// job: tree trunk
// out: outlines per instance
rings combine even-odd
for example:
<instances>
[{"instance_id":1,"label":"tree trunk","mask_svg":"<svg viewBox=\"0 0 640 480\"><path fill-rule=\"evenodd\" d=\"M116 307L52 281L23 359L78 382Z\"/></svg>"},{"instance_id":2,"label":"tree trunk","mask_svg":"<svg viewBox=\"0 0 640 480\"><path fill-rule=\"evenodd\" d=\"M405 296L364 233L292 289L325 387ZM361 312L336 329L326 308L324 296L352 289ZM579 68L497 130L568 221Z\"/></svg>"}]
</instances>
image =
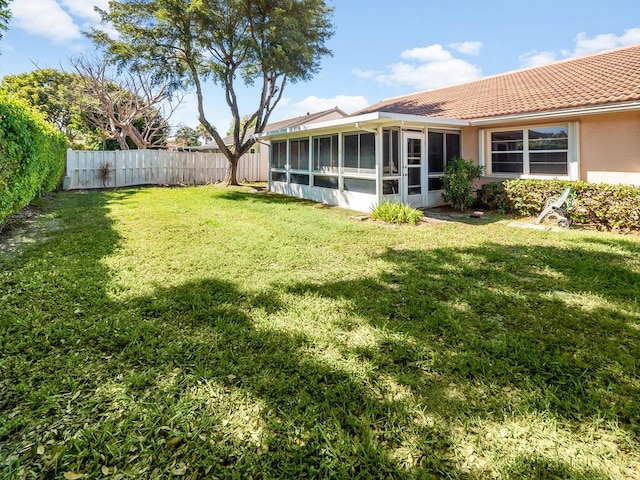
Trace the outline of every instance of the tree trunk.
<instances>
[{"instance_id":1,"label":"tree trunk","mask_svg":"<svg viewBox=\"0 0 640 480\"><path fill-rule=\"evenodd\" d=\"M238 185L237 176L237 171L239 158L228 158L227 168L224 182L227 186L234 185Z\"/></svg>"},{"instance_id":2,"label":"tree trunk","mask_svg":"<svg viewBox=\"0 0 640 480\"><path fill-rule=\"evenodd\" d=\"M116 139L117 140L121 150L129 150L129 147L126 141L126 135L122 132L117 132L113 135L115 135Z\"/></svg>"}]
</instances>

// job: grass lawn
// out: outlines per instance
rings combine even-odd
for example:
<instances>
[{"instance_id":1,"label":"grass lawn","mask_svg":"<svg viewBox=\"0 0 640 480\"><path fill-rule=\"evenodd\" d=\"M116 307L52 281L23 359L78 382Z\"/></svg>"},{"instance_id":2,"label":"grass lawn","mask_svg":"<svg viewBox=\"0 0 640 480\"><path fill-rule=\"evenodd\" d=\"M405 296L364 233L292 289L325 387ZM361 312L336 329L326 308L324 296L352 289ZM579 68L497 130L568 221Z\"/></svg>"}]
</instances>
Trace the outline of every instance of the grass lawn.
<instances>
[{"instance_id":1,"label":"grass lawn","mask_svg":"<svg viewBox=\"0 0 640 480\"><path fill-rule=\"evenodd\" d=\"M0 255L0 477L61 479L386 478L508 478L640 479L640 238L592 232L545 232L512 228L486 219L479 224L447 223L416 227L398 227L349 220L350 212L272 195L209 187L60 194L44 203L40 240ZM42 222L57 227L42 234Z\"/></svg>"}]
</instances>

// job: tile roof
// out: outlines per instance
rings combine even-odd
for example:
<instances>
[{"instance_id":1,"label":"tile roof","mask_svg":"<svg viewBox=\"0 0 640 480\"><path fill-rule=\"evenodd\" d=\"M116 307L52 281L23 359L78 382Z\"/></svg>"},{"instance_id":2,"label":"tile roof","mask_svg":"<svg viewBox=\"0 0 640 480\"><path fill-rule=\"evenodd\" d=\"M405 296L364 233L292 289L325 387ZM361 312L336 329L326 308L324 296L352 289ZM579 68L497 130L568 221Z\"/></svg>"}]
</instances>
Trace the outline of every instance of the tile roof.
<instances>
[{"instance_id":1,"label":"tile roof","mask_svg":"<svg viewBox=\"0 0 640 480\"><path fill-rule=\"evenodd\" d=\"M354 115L375 112L384 112L453 118L465 120L550 111L561 109L592 106L640 100L640 44L598 54L566 60L543 66L498 75L459 85L384 100L358 112Z\"/></svg>"}]
</instances>

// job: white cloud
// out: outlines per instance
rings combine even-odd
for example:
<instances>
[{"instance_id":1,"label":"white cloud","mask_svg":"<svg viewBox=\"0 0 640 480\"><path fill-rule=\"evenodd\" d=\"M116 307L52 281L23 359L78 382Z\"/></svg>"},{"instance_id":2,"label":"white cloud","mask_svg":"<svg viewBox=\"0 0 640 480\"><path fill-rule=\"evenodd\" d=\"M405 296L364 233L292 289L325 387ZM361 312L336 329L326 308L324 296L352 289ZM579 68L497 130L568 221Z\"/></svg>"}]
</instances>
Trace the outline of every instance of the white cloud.
<instances>
[{"instance_id":1,"label":"white cloud","mask_svg":"<svg viewBox=\"0 0 640 480\"><path fill-rule=\"evenodd\" d=\"M482 42L476 41L467 41L459 43L452 43L447 46L462 54L475 56L479 55L482 46Z\"/></svg>"},{"instance_id":2,"label":"white cloud","mask_svg":"<svg viewBox=\"0 0 640 480\"><path fill-rule=\"evenodd\" d=\"M633 44L640 43L640 28L626 29L622 35L616 35L611 33L605 34L600 34L590 38L584 32L578 33L575 39L575 49L572 56L583 55Z\"/></svg>"},{"instance_id":3,"label":"white cloud","mask_svg":"<svg viewBox=\"0 0 640 480\"><path fill-rule=\"evenodd\" d=\"M440 62L449 60L453 58L452 54L446 50L439 43L425 47L414 48L410 50L406 50L401 53L401 58L405 59L421 61L422 62Z\"/></svg>"},{"instance_id":4,"label":"white cloud","mask_svg":"<svg viewBox=\"0 0 640 480\"><path fill-rule=\"evenodd\" d=\"M573 50L567 49L562 49L559 55L551 51L538 52L536 49L519 56L519 60L522 67L532 67L547 64L562 58L570 58L599 52L629 45L640 43L640 27L636 27L624 31L622 34L618 35L612 33L598 34L592 37L583 32L577 34L574 40L574 46Z\"/></svg>"},{"instance_id":5,"label":"white cloud","mask_svg":"<svg viewBox=\"0 0 640 480\"><path fill-rule=\"evenodd\" d=\"M270 121L276 121L303 115L310 113L315 113L337 107L349 114L362 109L369 105L369 101L363 96L338 95L330 98L325 98L314 96L309 96L302 100L294 103L290 98L283 98L280 102Z\"/></svg>"},{"instance_id":6,"label":"white cloud","mask_svg":"<svg viewBox=\"0 0 640 480\"><path fill-rule=\"evenodd\" d=\"M10 5L13 18L17 26L25 30L31 34L44 37L49 39L56 43L60 43L82 37L80 30L68 13L63 10L55 0L21 0L12 2Z\"/></svg>"},{"instance_id":7,"label":"white cloud","mask_svg":"<svg viewBox=\"0 0 640 480\"><path fill-rule=\"evenodd\" d=\"M374 78L381 84L390 85L408 85L415 89L421 90L438 88L450 85L462 83L479 78L481 73L480 69L471 63L456 57L448 50L438 44L402 51L401 57L404 61L390 65L387 72L377 74ZM474 51L479 50L479 46L471 46L465 45L466 51ZM460 45L479 42L465 42Z\"/></svg>"},{"instance_id":8,"label":"white cloud","mask_svg":"<svg viewBox=\"0 0 640 480\"><path fill-rule=\"evenodd\" d=\"M360 78L366 79L375 77L375 76L379 73L373 70L366 70L366 71L359 69L352 69L351 73Z\"/></svg>"},{"instance_id":9,"label":"white cloud","mask_svg":"<svg viewBox=\"0 0 640 480\"><path fill-rule=\"evenodd\" d=\"M533 50L519 56L519 60L522 67L533 67L540 66L555 62L558 59L555 53L550 51L546 51L540 52L536 50Z\"/></svg>"},{"instance_id":10,"label":"white cloud","mask_svg":"<svg viewBox=\"0 0 640 480\"><path fill-rule=\"evenodd\" d=\"M94 5L104 9L108 8L108 0L17 0L9 4L17 27L21 28L31 34L43 37L51 40L55 43L61 43L82 38L81 30L96 26L100 23L100 17L94 10Z\"/></svg>"},{"instance_id":11,"label":"white cloud","mask_svg":"<svg viewBox=\"0 0 640 480\"><path fill-rule=\"evenodd\" d=\"M97 6L105 11L108 7L108 0L94 0L90 1L86 0L61 0L62 5L68 9L69 13L75 16L90 20L92 23L96 24L100 22L100 18L99 13L95 12L94 7Z\"/></svg>"},{"instance_id":12,"label":"white cloud","mask_svg":"<svg viewBox=\"0 0 640 480\"><path fill-rule=\"evenodd\" d=\"M330 109L337 107L346 112L347 113L352 113L369 105L369 103L365 97L361 96L356 96L338 95L330 98L324 98L313 96L309 96L297 103L291 104L290 108L294 109L300 112L299 114L312 113Z\"/></svg>"}]
</instances>

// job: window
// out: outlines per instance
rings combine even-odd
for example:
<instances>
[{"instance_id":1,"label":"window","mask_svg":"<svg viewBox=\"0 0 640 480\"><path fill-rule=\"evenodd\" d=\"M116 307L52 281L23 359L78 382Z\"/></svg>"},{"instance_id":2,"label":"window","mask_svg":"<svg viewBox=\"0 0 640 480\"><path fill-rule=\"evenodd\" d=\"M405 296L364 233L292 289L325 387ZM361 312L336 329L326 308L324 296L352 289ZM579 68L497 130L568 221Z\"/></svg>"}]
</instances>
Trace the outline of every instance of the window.
<instances>
[{"instance_id":1,"label":"window","mask_svg":"<svg viewBox=\"0 0 640 480\"><path fill-rule=\"evenodd\" d=\"M337 172L338 168L338 135L331 135L333 136L321 137L313 137L313 147L314 169L316 171L320 171Z\"/></svg>"},{"instance_id":2,"label":"window","mask_svg":"<svg viewBox=\"0 0 640 480\"><path fill-rule=\"evenodd\" d=\"M399 162L399 131L395 130L383 129L383 149L382 153L383 165L383 175L396 175L400 172L398 168Z\"/></svg>"},{"instance_id":3,"label":"window","mask_svg":"<svg viewBox=\"0 0 640 480\"><path fill-rule=\"evenodd\" d=\"M350 191L369 194L376 194L376 180L369 179L355 178L346 178L346 176L343 180L344 191Z\"/></svg>"},{"instance_id":4,"label":"window","mask_svg":"<svg viewBox=\"0 0 640 480\"><path fill-rule=\"evenodd\" d=\"M524 173L524 132L521 130L513 131L493 132L491 135L491 151L492 173Z\"/></svg>"},{"instance_id":5,"label":"window","mask_svg":"<svg viewBox=\"0 0 640 480\"><path fill-rule=\"evenodd\" d=\"M287 143L288 142L284 141L271 142L271 164L273 168L284 169L286 168L287 150Z\"/></svg>"},{"instance_id":6,"label":"window","mask_svg":"<svg viewBox=\"0 0 640 480\"><path fill-rule=\"evenodd\" d=\"M303 174L299 174L291 173L290 178L290 183L294 184L305 185L309 185L309 175Z\"/></svg>"},{"instance_id":7,"label":"window","mask_svg":"<svg viewBox=\"0 0 640 480\"><path fill-rule=\"evenodd\" d=\"M395 179L393 180L383 180L383 195L396 195L400 193L399 190L399 180Z\"/></svg>"},{"instance_id":8,"label":"window","mask_svg":"<svg viewBox=\"0 0 640 480\"><path fill-rule=\"evenodd\" d=\"M568 175L568 126L561 127L552 127L528 129L529 171L530 174L555 175Z\"/></svg>"},{"instance_id":9,"label":"window","mask_svg":"<svg viewBox=\"0 0 640 480\"><path fill-rule=\"evenodd\" d=\"M271 171L271 175L272 181L277 182L287 182L287 174L284 172Z\"/></svg>"},{"instance_id":10,"label":"window","mask_svg":"<svg viewBox=\"0 0 640 480\"><path fill-rule=\"evenodd\" d=\"M491 173L544 175L557 175L564 176L568 175L569 132L568 125L551 127L535 127L527 129L491 132Z\"/></svg>"},{"instance_id":11,"label":"window","mask_svg":"<svg viewBox=\"0 0 640 480\"><path fill-rule=\"evenodd\" d=\"M343 141L343 147L344 167L345 171L358 172L370 172L375 171L375 135L371 133L344 134Z\"/></svg>"},{"instance_id":12,"label":"window","mask_svg":"<svg viewBox=\"0 0 640 480\"><path fill-rule=\"evenodd\" d=\"M461 137L459 132L448 132L428 131L428 191L442 190L442 182L441 177L444 172L446 164L452 159L460 156L461 149L460 142Z\"/></svg>"},{"instance_id":13,"label":"window","mask_svg":"<svg viewBox=\"0 0 640 480\"><path fill-rule=\"evenodd\" d=\"M305 138L306 139L298 139L290 141L291 169L298 170L309 170L309 140Z\"/></svg>"},{"instance_id":14,"label":"window","mask_svg":"<svg viewBox=\"0 0 640 480\"><path fill-rule=\"evenodd\" d=\"M314 185L315 187L319 187L331 189L338 189L339 185L339 180L337 176L315 175L313 179Z\"/></svg>"}]
</instances>

